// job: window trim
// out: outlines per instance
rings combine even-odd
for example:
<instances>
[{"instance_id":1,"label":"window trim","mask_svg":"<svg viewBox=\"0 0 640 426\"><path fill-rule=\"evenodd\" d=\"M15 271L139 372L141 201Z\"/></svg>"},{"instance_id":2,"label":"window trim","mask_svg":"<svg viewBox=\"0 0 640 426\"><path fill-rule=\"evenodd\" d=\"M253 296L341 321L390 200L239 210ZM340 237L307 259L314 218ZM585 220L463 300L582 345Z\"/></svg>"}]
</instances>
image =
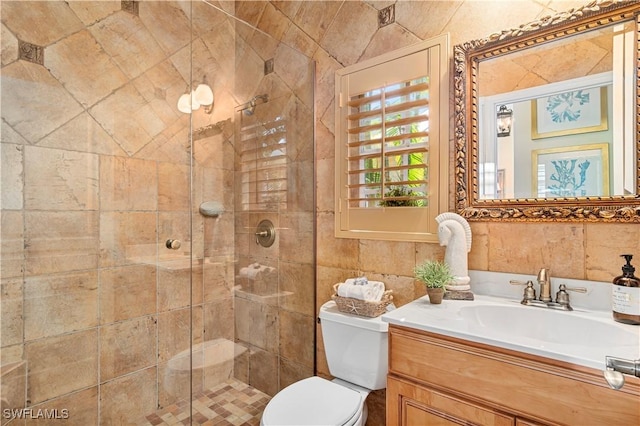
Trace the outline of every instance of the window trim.
<instances>
[{"instance_id":1,"label":"window trim","mask_svg":"<svg viewBox=\"0 0 640 426\"><path fill-rule=\"evenodd\" d=\"M449 194L449 100L450 96L449 73L449 34L444 34L401 49L337 70L335 74L335 234L336 238L355 238L398 241L438 242L436 215L448 210ZM345 147L348 141L347 111L348 93L343 93L349 75L372 68L383 66L391 61L428 50L430 86L430 129L429 160L430 177L429 188L429 202L427 207L382 207L374 209L358 209L357 216L348 211L347 203L344 198L346 179L344 160L346 156ZM383 210L384 224L379 220Z\"/></svg>"}]
</instances>

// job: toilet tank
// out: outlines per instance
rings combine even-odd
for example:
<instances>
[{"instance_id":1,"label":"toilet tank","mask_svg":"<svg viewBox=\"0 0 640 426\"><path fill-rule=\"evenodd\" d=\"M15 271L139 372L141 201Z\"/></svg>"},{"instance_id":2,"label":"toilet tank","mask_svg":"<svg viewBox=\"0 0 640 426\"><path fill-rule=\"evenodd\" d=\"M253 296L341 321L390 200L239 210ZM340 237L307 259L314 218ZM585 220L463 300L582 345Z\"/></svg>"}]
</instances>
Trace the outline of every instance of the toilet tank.
<instances>
[{"instance_id":1,"label":"toilet tank","mask_svg":"<svg viewBox=\"0 0 640 426\"><path fill-rule=\"evenodd\" d=\"M382 389L386 387L386 377L388 369L388 323L382 321L381 317L369 318L340 312L334 301L330 301L321 306L319 314L325 351L330 373L335 377L371 390Z\"/></svg>"}]
</instances>

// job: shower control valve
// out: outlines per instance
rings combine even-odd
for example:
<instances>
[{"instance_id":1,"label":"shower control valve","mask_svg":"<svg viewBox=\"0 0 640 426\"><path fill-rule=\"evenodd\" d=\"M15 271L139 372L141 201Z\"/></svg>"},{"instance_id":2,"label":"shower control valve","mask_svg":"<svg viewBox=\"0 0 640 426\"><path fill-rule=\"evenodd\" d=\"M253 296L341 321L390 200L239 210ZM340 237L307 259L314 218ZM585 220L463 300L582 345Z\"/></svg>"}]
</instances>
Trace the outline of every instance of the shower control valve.
<instances>
[{"instance_id":1,"label":"shower control valve","mask_svg":"<svg viewBox=\"0 0 640 426\"><path fill-rule=\"evenodd\" d=\"M266 248L270 247L274 242L276 237L276 233L275 228L273 224L270 220L266 219L260 222L255 230L256 244L260 245Z\"/></svg>"}]
</instances>

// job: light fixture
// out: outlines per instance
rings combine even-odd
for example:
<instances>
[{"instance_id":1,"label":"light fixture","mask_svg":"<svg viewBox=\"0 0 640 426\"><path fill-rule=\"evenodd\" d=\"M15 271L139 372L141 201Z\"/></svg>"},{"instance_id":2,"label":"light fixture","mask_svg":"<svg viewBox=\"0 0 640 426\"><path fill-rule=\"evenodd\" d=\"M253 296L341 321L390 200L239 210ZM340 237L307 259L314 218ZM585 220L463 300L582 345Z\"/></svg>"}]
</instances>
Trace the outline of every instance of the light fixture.
<instances>
[{"instance_id":1,"label":"light fixture","mask_svg":"<svg viewBox=\"0 0 640 426\"><path fill-rule=\"evenodd\" d=\"M511 132L512 124L512 118L513 112L510 108L509 110L506 105L501 105L497 113L497 136L500 137L509 136Z\"/></svg>"},{"instance_id":2,"label":"light fixture","mask_svg":"<svg viewBox=\"0 0 640 426\"><path fill-rule=\"evenodd\" d=\"M180 96L178 103L178 110L182 112L187 114L192 112L192 110L197 110L200 106L196 99L193 91L190 93L186 93Z\"/></svg>"},{"instance_id":3,"label":"light fixture","mask_svg":"<svg viewBox=\"0 0 640 426\"><path fill-rule=\"evenodd\" d=\"M181 95L178 100L177 107L179 111L188 114L199 109L202 105L204 108L204 113L211 114L213 107L214 96L211 88L206 84L202 83L197 86L196 89L188 93Z\"/></svg>"},{"instance_id":4,"label":"light fixture","mask_svg":"<svg viewBox=\"0 0 640 426\"><path fill-rule=\"evenodd\" d=\"M212 90L207 84L202 83L197 86L194 92L195 99L200 105L204 107L204 112L208 114L212 112L213 107L214 97Z\"/></svg>"}]
</instances>

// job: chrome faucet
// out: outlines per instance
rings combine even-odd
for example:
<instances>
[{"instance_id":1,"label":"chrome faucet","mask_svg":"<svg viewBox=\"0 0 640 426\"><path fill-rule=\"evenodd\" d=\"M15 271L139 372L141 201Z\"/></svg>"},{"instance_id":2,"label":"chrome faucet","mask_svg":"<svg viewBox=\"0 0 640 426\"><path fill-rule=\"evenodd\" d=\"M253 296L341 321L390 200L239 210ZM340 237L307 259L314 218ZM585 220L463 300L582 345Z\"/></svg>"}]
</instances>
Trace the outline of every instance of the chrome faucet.
<instances>
[{"instance_id":1,"label":"chrome faucet","mask_svg":"<svg viewBox=\"0 0 640 426\"><path fill-rule=\"evenodd\" d=\"M549 272L546 268L543 268L538 272L537 279L540 289L539 300L543 302L548 303L552 301L551 294L551 280Z\"/></svg>"},{"instance_id":2,"label":"chrome faucet","mask_svg":"<svg viewBox=\"0 0 640 426\"><path fill-rule=\"evenodd\" d=\"M556 296L555 303L552 299L551 294L551 288L550 277L547 269L543 268L539 271L537 278L540 288L540 294L537 298L533 282L530 280L525 283L517 280L510 280L510 284L517 285L526 285L521 303L527 306L534 306L561 310L572 311L573 309L570 304L568 291L573 291L582 293L586 293L587 289L583 287L567 287L566 284L560 284Z\"/></svg>"}]
</instances>

